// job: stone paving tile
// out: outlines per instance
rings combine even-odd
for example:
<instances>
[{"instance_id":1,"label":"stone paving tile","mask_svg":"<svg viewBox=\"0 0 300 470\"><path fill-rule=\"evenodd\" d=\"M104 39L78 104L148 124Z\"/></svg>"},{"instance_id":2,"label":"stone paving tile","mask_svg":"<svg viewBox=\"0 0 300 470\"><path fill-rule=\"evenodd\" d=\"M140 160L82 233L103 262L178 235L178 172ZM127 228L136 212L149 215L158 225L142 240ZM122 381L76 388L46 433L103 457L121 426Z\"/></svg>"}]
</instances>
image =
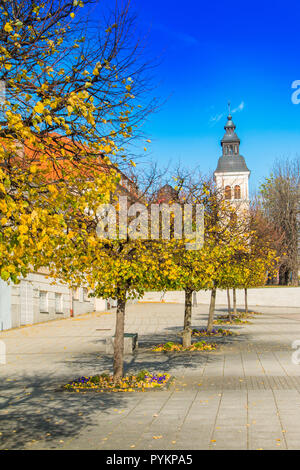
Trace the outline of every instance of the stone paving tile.
<instances>
[{"instance_id":1,"label":"stone paving tile","mask_svg":"<svg viewBox=\"0 0 300 470\"><path fill-rule=\"evenodd\" d=\"M201 354L154 354L149 351L150 346L168 339L179 340L178 333L182 328L183 304L133 304L127 308L126 331L139 333L140 353L126 357L126 370L134 372L142 368L167 371L177 378L168 391L126 394L74 394L55 391L59 385L80 375L87 375L111 369L111 357L104 355L104 338L113 333L115 314L94 314L0 333L0 339L6 341L8 356L7 364L0 367L0 448L63 449L300 449L300 367L291 362L291 341L300 338L300 309L259 308L263 314L255 317L250 325L232 328L240 335L219 341L220 347L216 352ZM208 306L200 305L193 311L193 326L204 326L207 318Z\"/></svg>"}]
</instances>

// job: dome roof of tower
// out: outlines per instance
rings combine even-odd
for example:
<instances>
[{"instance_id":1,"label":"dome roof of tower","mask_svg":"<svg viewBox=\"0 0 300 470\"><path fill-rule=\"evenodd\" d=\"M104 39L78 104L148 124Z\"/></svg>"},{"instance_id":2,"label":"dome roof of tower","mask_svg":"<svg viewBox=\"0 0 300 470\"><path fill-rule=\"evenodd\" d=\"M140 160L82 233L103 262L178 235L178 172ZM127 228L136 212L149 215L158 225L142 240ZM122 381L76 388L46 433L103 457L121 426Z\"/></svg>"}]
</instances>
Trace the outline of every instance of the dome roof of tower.
<instances>
[{"instance_id":1,"label":"dome roof of tower","mask_svg":"<svg viewBox=\"0 0 300 470\"><path fill-rule=\"evenodd\" d=\"M229 128L233 128L235 129L236 127L233 121L232 122L232 117L230 114L227 118L227 122L224 128L226 129Z\"/></svg>"},{"instance_id":2,"label":"dome roof of tower","mask_svg":"<svg viewBox=\"0 0 300 470\"><path fill-rule=\"evenodd\" d=\"M217 168L215 172L215 173L238 172L250 172L246 164L244 157L240 155L224 155L219 158Z\"/></svg>"},{"instance_id":3,"label":"dome roof of tower","mask_svg":"<svg viewBox=\"0 0 300 470\"><path fill-rule=\"evenodd\" d=\"M223 143L230 143L228 142L236 143L240 143L240 140L236 133L235 132L231 134L228 134L226 132L221 141L221 145Z\"/></svg>"}]
</instances>

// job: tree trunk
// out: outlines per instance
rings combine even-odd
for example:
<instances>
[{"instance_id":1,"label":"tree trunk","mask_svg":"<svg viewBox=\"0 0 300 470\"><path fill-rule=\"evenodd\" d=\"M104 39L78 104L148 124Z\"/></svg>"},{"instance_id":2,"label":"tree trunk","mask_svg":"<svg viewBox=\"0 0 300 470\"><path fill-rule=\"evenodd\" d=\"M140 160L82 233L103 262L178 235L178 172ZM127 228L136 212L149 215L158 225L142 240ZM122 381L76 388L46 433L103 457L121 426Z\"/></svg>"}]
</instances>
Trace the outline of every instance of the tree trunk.
<instances>
[{"instance_id":1,"label":"tree trunk","mask_svg":"<svg viewBox=\"0 0 300 470\"><path fill-rule=\"evenodd\" d=\"M294 266L296 267L293 267L292 272L292 278L291 285L294 286L298 287L299 285L298 274L299 276L298 271L298 266Z\"/></svg>"},{"instance_id":2,"label":"tree trunk","mask_svg":"<svg viewBox=\"0 0 300 470\"><path fill-rule=\"evenodd\" d=\"M125 314L125 310L126 300L122 298L123 299L118 299L116 315L116 324L114 344L114 348L113 369L114 374L113 376L115 381L116 381L123 377L124 348L124 332Z\"/></svg>"},{"instance_id":3,"label":"tree trunk","mask_svg":"<svg viewBox=\"0 0 300 470\"><path fill-rule=\"evenodd\" d=\"M193 294L192 290L188 289L186 290L185 291L185 304L184 323L183 338L182 342L184 348L191 346L191 329L192 307L192 294Z\"/></svg>"},{"instance_id":4,"label":"tree trunk","mask_svg":"<svg viewBox=\"0 0 300 470\"><path fill-rule=\"evenodd\" d=\"M279 271L279 285L288 285L289 279L289 272L288 268L284 265L281 265Z\"/></svg>"},{"instance_id":5,"label":"tree trunk","mask_svg":"<svg viewBox=\"0 0 300 470\"><path fill-rule=\"evenodd\" d=\"M210 333L211 333L213 328L213 324L215 309L216 292L216 288L213 288L211 291L211 299L210 303L208 321L207 328L207 332Z\"/></svg>"},{"instance_id":6,"label":"tree trunk","mask_svg":"<svg viewBox=\"0 0 300 470\"><path fill-rule=\"evenodd\" d=\"M232 322L232 316L231 307L230 294L230 290L231 289L227 288L227 295L228 309L228 313L229 321Z\"/></svg>"},{"instance_id":7,"label":"tree trunk","mask_svg":"<svg viewBox=\"0 0 300 470\"><path fill-rule=\"evenodd\" d=\"M236 298L236 290L237 289L233 288L233 312L235 317L237 314Z\"/></svg>"},{"instance_id":8,"label":"tree trunk","mask_svg":"<svg viewBox=\"0 0 300 470\"><path fill-rule=\"evenodd\" d=\"M193 307L197 307L197 293L195 290L193 293L193 298L192 305Z\"/></svg>"},{"instance_id":9,"label":"tree trunk","mask_svg":"<svg viewBox=\"0 0 300 470\"><path fill-rule=\"evenodd\" d=\"M247 288L244 289L245 295L245 313L247 316L248 312L248 298L247 294L248 294Z\"/></svg>"}]
</instances>

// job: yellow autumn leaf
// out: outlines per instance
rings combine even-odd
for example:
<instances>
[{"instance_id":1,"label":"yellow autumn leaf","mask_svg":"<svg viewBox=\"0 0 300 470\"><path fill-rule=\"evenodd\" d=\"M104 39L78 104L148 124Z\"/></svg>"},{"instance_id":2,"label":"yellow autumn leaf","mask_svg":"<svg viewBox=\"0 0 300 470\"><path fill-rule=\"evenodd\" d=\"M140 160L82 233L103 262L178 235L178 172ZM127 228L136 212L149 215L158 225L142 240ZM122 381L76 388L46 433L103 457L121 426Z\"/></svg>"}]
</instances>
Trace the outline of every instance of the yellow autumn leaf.
<instances>
[{"instance_id":1,"label":"yellow autumn leaf","mask_svg":"<svg viewBox=\"0 0 300 470\"><path fill-rule=\"evenodd\" d=\"M40 114L43 113L44 109L44 107L43 103L39 101L40 102L37 102L34 108L34 110L35 112Z\"/></svg>"},{"instance_id":2,"label":"yellow autumn leaf","mask_svg":"<svg viewBox=\"0 0 300 470\"><path fill-rule=\"evenodd\" d=\"M46 115L48 116L45 116L45 121L50 125L52 125L52 117L50 115Z\"/></svg>"},{"instance_id":3,"label":"yellow autumn leaf","mask_svg":"<svg viewBox=\"0 0 300 470\"><path fill-rule=\"evenodd\" d=\"M37 172L37 165L31 165L30 168L30 172L34 174Z\"/></svg>"},{"instance_id":4,"label":"yellow autumn leaf","mask_svg":"<svg viewBox=\"0 0 300 470\"><path fill-rule=\"evenodd\" d=\"M106 153L110 153L111 151L111 147L108 145L107 144L104 148L104 152Z\"/></svg>"},{"instance_id":5,"label":"yellow autumn leaf","mask_svg":"<svg viewBox=\"0 0 300 470\"><path fill-rule=\"evenodd\" d=\"M20 233L23 234L27 233L28 231L28 227L24 225L20 225L19 230Z\"/></svg>"},{"instance_id":6,"label":"yellow autumn leaf","mask_svg":"<svg viewBox=\"0 0 300 470\"><path fill-rule=\"evenodd\" d=\"M14 30L13 29L10 23L6 23L4 27L4 29L6 32L10 32Z\"/></svg>"}]
</instances>

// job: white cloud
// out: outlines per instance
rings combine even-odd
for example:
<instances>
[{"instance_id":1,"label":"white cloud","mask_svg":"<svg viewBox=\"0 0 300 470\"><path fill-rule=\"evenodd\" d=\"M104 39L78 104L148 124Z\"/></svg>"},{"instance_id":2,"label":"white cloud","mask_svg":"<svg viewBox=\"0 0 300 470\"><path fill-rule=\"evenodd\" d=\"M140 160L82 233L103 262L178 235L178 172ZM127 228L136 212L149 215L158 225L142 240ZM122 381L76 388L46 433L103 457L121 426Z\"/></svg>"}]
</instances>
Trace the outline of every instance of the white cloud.
<instances>
[{"instance_id":1,"label":"white cloud","mask_svg":"<svg viewBox=\"0 0 300 470\"><path fill-rule=\"evenodd\" d=\"M223 113L213 116L210 117L210 122L216 123L222 119L225 115L225 113Z\"/></svg>"},{"instance_id":2,"label":"white cloud","mask_svg":"<svg viewBox=\"0 0 300 470\"><path fill-rule=\"evenodd\" d=\"M213 125L214 125L222 119L226 117L227 115L227 113L223 112L224 113L217 114L210 117L209 122ZM231 110L231 114L233 114L237 112L242 112L245 107L245 103L243 100L237 107Z\"/></svg>"},{"instance_id":3,"label":"white cloud","mask_svg":"<svg viewBox=\"0 0 300 470\"><path fill-rule=\"evenodd\" d=\"M164 33L171 38L186 44L187 45L198 45L199 43L198 39L194 36L190 34L184 33L186 32L176 31L171 29L162 24L157 23L153 25L153 28L158 30Z\"/></svg>"},{"instance_id":4,"label":"white cloud","mask_svg":"<svg viewBox=\"0 0 300 470\"><path fill-rule=\"evenodd\" d=\"M237 112L239 112L243 110L245 106L245 104L243 100L239 105L239 106L235 108L230 112L233 114Z\"/></svg>"}]
</instances>

